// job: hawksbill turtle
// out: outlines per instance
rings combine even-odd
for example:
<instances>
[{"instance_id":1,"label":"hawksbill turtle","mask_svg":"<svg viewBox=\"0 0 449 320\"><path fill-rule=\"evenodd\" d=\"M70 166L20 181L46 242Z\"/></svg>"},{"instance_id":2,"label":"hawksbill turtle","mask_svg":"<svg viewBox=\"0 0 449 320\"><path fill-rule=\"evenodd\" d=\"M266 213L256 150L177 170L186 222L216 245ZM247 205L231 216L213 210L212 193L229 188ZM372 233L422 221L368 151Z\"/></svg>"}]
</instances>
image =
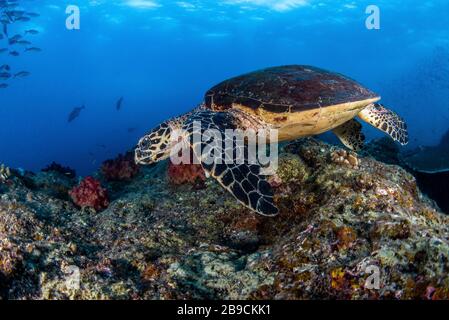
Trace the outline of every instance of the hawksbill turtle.
<instances>
[{"instance_id":1,"label":"hawksbill turtle","mask_svg":"<svg viewBox=\"0 0 449 320\"><path fill-rule=\"evenodd\" d=\"M203 103L188 113L164 122L140 139L135 151L135 161L139 164L149 164L168 158L175 142L172 138L174 130L181 130L186 134L181 138L191 146L207 174L213 177L243 205L260 214L267 216L274 216L279 212L273 201L273 192L263 173L262 167L256 163L206 163L200 149L196 148L200 142L195 145L192 137L195 133L201 134L210 129L218 130L227 139L225 129L278 129L278 141L285 141L320 134L331 130L345 146L357 152L363 145L365 137L362 132L362 125L354 118L357 117L384 132L404 146L408 141L407 124L396 114L378 103L381 97L346 76L311 66L297 65L289 65L269 68L242 75L225 81L208 90ZM201 126L194 126L195 121Z\"/></svg>"}]
</instances>

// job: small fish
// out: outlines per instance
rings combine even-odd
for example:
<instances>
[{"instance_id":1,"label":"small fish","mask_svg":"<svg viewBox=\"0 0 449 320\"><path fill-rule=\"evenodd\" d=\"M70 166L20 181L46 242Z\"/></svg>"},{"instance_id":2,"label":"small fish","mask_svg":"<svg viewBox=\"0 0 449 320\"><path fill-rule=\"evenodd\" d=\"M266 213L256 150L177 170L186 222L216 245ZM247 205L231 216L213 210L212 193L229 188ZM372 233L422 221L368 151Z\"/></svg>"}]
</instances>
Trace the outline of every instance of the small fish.
<instances>
[{"instance_id":1,"label":"small fish","mask_svg":"<svg viewBox=\"0 0 449 320\"><path fill-rule=\"evenodd\" d=\"M17 44L24 45L30 45L31 43L30 41L24 40L20 40L16 42Z\"/></svg>"},{"instance_id":2,"label":"small fish","mask_svg":"<svg viewBox=\"0 0 449 320\"><path fill-rule=\"evenodd\" d=\"M69 123L73 121L80 116L81 111L86 108L85 107L84 105L81 107L75 107L69 115L68 117L68 121Z\"/></svg>"},{"instance_id":3,"label":"small fish","mask_svg":"<svg viewBox=\"0 0 449 320\"><path fill-rule=\"evenodd\" d=\"M0 89L4 89L8 87L9 85L5 83L0 83Z\"/></svg>"},{"instance_id":4,"label":"small fish","mask_svg":"<svg viewBox=\"0 0 449 320\"><path fill-rule=\"evenodd\" d=\"M14 17L22 17L25 13L25 11L21 10L11 10L6 12L7 14L8 15Z\"/></svg>"},{"instance_id":5,"label":"small fish","mask_svg":"<svg viewBox=\"0 0 449 320\"><path fill-rule=\"evenodd\" d=\"M20 77L25 77L30 75L31 73L26 71L22 71L17 73L14 75L15 78Z\"/></svg>"},{"instance_id":6,"label":"small fish","mask_svg":"<svg viewBox=\"0 0 449 320\"><path fill-rule=\"evenodd\" d=\"M4 71L10 71L10 66L6 64L0 66L0 71L6 70Z\"/></svg>"},{"instance_id":7,"label":"small fish","mask_svg":"<svg viewBox=\"0 0 449 320\"><path fill-rule=\"evenodd\" d=\"M0 72L0 78L3 79L7 79L11 78L11 74L7 72Z\"/></svg>"},{"instance_id":8,"label":"small fish","mask_svg":"<svg viewBox=\"0 0 449 320\"><path fill-rule=\"evenodd\" d=\"M34 29L29 29L31 30L26 30L25 33L26 34L36 35L39 34L39 31Z\"/></svg>"},{"instance_id":9,"label":"small fish","mask_svg":"<svg viewBox=\"0 0 449 320\"><path fill-rule=\"evenodd\" d=\"M20 55L19 52L15 51L10 51L9 54L13 56L19 56Z\"/></svg>"},{"instance_id":10,"label":"small fish","mask_svg":"<svg viewBox=\"0 0 449 320\"><path fill-rule=\"evenodd\" d=\"M40 14L32 12L29 12L25 14L28 15L30 17L39 17L40 15Z\"/></svg>"},{"instance_id":11,"label":"small fish","mask_svg":"<svg viewBox=\"0 0 449 320\"><path fill-rule=\"evenodd\" d=\"M121 109L124 98L122 97L117 101L116 105L116 109L119 110Z\"/></svg>"},{"instance_id":12,"label":"small fish","mask_svg":"<svg viewBox=\"0 0 449 320\"><path fill-rule=\"evenodd\" d=\"M23 38L22 37L22 36L18 34L16 35L12 36L14 37L9 38L10 41L17 41Z\"/></svg>"},{"instance_id":13,"label":"small fish","mask_svg":"<svg viewBox=\"0 0 449 320\"><path fill-rule=\"evenodd\" d=\"M15 19L17 21L27 22L31 20L29 17L22 16Z\"/></svg>"},{"instance_id":14,"label":"small fish","mask_svg":"<svg viewBox=\"0 0 449 320\"><path fill-rule=\"evenodd\" d=\"M29 47L31 48L26 48L25 51L34 52L40 52L43 50L37 47Z\"/></svg>"}]
</instances>

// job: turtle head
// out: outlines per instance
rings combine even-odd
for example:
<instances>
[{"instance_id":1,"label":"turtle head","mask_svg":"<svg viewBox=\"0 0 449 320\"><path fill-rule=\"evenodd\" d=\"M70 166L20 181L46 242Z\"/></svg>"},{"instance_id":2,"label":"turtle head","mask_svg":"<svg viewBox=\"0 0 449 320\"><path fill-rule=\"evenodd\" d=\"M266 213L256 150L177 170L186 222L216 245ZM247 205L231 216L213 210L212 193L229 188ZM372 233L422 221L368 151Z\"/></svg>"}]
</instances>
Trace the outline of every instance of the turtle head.
<instances>
[{"instance_id":1,"label":"turtle head","mask_svg":"<svg viewBox=\"0 0 449 320\"><path fill-rule=\"evenodd\" d=\"M146 135L140 139L137 146L135 150L135 162L138 164L147 165L163 160L167 159L170 155L172 143L172 128L169 121L168 121L161 124L155 128Z\"/></svg>"}]
</instances>

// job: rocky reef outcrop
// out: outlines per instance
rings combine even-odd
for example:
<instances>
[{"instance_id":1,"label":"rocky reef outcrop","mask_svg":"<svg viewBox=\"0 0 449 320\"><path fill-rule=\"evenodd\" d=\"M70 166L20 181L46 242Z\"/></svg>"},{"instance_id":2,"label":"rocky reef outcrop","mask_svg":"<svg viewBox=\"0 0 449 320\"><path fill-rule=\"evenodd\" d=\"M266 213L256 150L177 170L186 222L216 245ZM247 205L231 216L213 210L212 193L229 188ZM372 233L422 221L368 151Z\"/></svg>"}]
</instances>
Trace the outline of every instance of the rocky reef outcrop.
<instances>
[{"instance_id":1,"label":"rocky reef outcrop","mask_svg":"<svg viewBox=\"0 0 449 320\"><path fill-rule=\"evenodd\" d=\"M449 299L449 218L438 211L432 201L422 195L413 176L398 166L385 164L366 156L360 156L312 139L303 139L283 148L277 174L269 179L275 189L275 199L281 213L275 218L261 217L242 207L212 179L206 180L203 188L171 183L167 171L167 162L144 168L132 179L118 185L101 182L108 192L110 203L106 210L94 212L81 209L70 200L40 188L46 174L23 176L18 174L8 178L8 184L0 184L0 297L6 299L329 299Z\"/></svg>"}]
</instances>

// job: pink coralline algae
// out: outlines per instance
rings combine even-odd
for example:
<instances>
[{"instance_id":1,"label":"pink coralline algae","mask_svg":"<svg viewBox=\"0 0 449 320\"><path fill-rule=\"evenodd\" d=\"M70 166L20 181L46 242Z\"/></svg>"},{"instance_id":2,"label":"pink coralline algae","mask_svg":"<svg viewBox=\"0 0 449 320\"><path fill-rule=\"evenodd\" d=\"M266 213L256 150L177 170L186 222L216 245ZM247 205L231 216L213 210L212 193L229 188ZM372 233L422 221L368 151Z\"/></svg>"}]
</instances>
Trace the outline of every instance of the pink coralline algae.
<instances>
[{"instance_id":1,"label":"pink coralline algae","mask_svg":"<svg viewBox=\"0 0 449 320\"><path fill-rule=\"evenodd\" d=\"M97 211L107 208L109 204L108 194L106 189L102 188L100 182L92 177L89 176L82 180L79 185L73 188L69 193L74 203L78 206L83 208L85 207L89 207L93 208Z\"/></svg>"},{"instance_id":2,"label":"pink coralline algae","mask_svg":"<svg viewBox=\"0 0 449 320\"><path fill-rule=\"evenodd\" d=\"M200 164L195 164L177 164L179 165L173 164L170 160L168 168L168 179L171 184L176 185L190 184L198 186L202 186L206 179L205 173Z\"/></svg>"},{"instance_id":3,"label":"pink coralline algae","mask_svg":"<svg viewBox=\"0 0 449 320\"><path fill-rule=\"evenodd\" d=\"M109 181L117 181L130 180L134 177L139 173L139 166L135 163L133 155L130 151L124 155L120 155L115 159L105 161L102 166L101 171L105 178Z\"/></svg>"}]
</instances>

